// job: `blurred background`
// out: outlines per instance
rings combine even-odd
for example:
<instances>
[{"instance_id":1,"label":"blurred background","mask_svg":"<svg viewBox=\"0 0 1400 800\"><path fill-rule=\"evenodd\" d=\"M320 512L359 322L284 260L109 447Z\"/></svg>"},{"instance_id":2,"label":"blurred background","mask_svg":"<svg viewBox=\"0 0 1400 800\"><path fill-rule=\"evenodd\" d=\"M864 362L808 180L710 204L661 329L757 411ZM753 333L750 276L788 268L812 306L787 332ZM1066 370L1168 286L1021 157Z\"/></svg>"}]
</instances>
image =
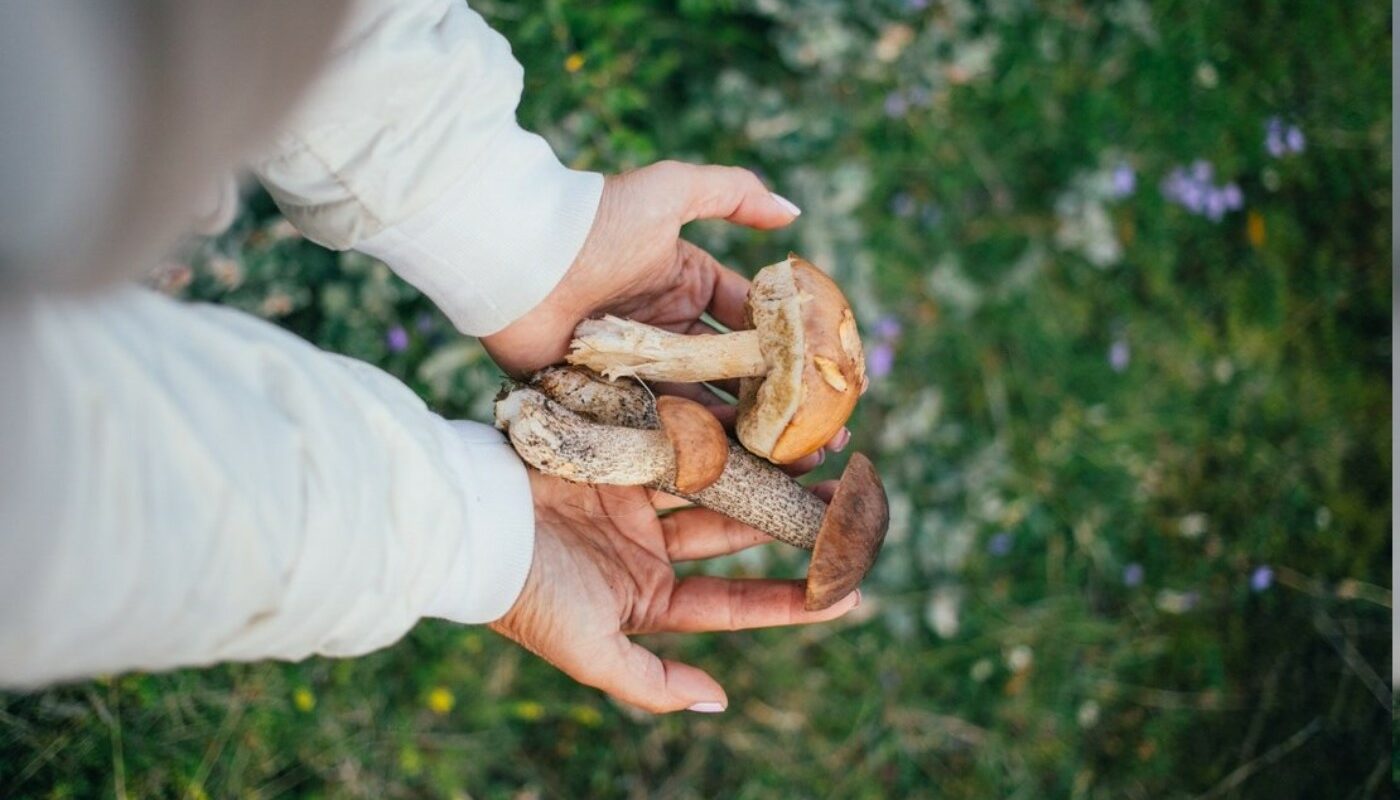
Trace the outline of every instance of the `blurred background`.
<instances>
[{"instance_id":1,"label":"blurred background","mask_svg":"<svg viewBox=\"0 0 1400 800\"><path fill-rule=\"evenodd\" d=\"M474 3L511 41L528 74L522 123L545 134L568 164L608 173L665 158L747 165L806 212L788 231L761 234L713 224L687 234L749 273L793 249L826 268L845 286L862 324L874 385L854 417L854 448L872 455L885 477L894 514L888 543L856 615L815 629L650 639L652 647L707 668L728 687L732 707L717 717L634 715L485 630L425 622L397 646L361 659L252 664L105 679L31 695L0 695L0 797L1025 797L1380 797L1393 793L1391 669L1391 15L1385 3L1006 0L700 0L522 4ZM195 244L150 278L165 293L239 307L401 377L443 413L485 420L501 377L474 340L461 338L419 294L364 255L330 253L300 239L260 193L228 234ZM726 574L802 575L802 555L775 545L704 566ZM816 477L839 475L837 456Z\"/></svg>"}]
</instances>

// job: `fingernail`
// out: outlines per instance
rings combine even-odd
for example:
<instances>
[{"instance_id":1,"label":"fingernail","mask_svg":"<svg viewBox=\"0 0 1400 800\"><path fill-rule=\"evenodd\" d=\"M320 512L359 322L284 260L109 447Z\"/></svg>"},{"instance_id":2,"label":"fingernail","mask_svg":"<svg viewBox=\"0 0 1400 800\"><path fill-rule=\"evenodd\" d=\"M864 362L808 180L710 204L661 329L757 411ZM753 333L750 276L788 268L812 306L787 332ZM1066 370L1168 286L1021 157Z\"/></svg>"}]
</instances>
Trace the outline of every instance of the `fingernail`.
<instances>
[{"instance_id":1,"label":"fingernail","mask_svg":"<svg viewBox=\"0 0 1400 800\"><path fill-rule=\"evenodd\" d=\"M862 594L859 588L855 592L855 601L852 608L860 607L862 600Z\"/></svg>"},{"instance_id":2,"label":"fingernail","mask_svg":"<svg viewBox=\"0 0 1400 800\"><path fill-rule=\"evenodd\" d=\"M836 452L842 452L849 443L852 435L850 430L842 427L830 449Z\"/></svg>"},{"instance_id":3,"label":"fingernail","mask_svg":"<svg viewBox=\"0 0 1400 800\"><path fill-rule=\"evenodd\" d=\"M686 709L693 712L710 714L723 712L725 707L722 703L711 701L697 702Z\"/></svg>"},{"instance_id":4,"label":"fingernail","mask_svg":"<svg viewBox=\"0 0 1400 800\"><path fill-rule=\"evenodd\" d=\"M792 202L784 197L774 192L770 192L770 196L784 209L794 216L799 216L802 212L800 208Z\"/></svg>"},{"instance_id":5,"label":"fingernail","mask_svg":"<svg viewBox=\"0 0 1400 800\"><path fill-rule=\"evenodd\" d=\"M817 466L821 466L825 462L826 458L826 449L822 449L817 451L818 459Z\"/></svg>"}]
</instances>

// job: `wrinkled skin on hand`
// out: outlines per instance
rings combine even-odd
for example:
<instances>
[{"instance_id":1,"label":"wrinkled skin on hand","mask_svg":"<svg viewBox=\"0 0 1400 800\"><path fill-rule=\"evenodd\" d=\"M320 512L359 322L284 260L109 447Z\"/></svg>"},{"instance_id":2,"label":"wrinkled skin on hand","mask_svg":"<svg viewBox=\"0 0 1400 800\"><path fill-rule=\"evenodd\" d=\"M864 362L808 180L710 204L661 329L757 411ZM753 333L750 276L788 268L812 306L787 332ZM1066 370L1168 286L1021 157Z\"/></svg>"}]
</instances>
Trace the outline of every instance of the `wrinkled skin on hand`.
<instances>
[{"instance_id":1,"label":"wrinkled skin on hand","mask_svg":"<svg viewBox=\"0 0 1400 800\"><path fill-rule=\"evenodd\" d=\"M749 281L679 235L684 224L699 219L720 219L761 230L787 226L799 213L774 196L753 173L743 168L695 165L666 161L607 178L593 226L570 271L544 301L507 328L481 340L493 359L505 370L520 377L563 360L578 322L607 312L679 333L704 334L713 332L699 317L706 312L731 329L747 328L744 311ZM722 421L732 425L733 411L722 406L714 395L697 385L659 385L658 390L690 397L715 407ZM825 454L820 452L789 467L802 473L820 464ZM850 434L842 430L828 446L838 450L845 446Z\"/></svg>"},{"instance_id":2,"label":"wrinkled skin on hand","mask_svg":"<svg viewBox=\"0 0 1400 800\"><path fill-rule=\"evenodd\" d=\"M687 508L659 518L655 504L674 499L640 487L591 486L571 483L530 470L536 517L535 557L523 591L510 611L491 626L580 682L601 689L622 702L656 713L689 709L714 712L727 707L728 698L718 681L694 666L660 658L627 637L636 633L721 631L822 622L842 616L860 603L857 592L824 611L804 611L804 584L801 580L727 579L704 576L677 578L672 564L731 553L772 540L763 533L707 509Z\"/></svg>"}]
</instances>

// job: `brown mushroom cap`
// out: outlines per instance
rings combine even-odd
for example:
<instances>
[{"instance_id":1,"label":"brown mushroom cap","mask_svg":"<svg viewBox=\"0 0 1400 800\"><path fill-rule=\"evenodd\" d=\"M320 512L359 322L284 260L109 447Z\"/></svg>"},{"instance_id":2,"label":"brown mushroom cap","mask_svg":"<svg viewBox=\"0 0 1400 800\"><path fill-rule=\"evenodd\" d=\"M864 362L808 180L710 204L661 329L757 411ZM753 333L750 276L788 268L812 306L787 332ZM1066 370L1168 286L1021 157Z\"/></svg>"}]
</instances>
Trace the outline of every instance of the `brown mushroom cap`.
<instances>
[{"instance_id":1,"label":"brown mushroom cap","mask_svg":"<svg viewBox=\"0 0 1400 800\"><path fill-rule=\"evenodd\" d=\"M713 484L723 472L729 455L729 440L722 426L713 413L697 402L676 396L660 396L655 403L660 425L672 448L676 467L674 483L677 489L686 493L695 493Z\"/></svg>"},{"instance_id":2,"label":"brown mushroom cap","mask_svg":"<svg viewBox=\"0 0 1400 800\"><path fill-rule=\"evenodd\" d=\"M828 608L855 590L873 564L884 540L889 524L888 501L881 482L871 462L863 454L857 453L851 456L820 527L807 574L805 608L810 611Z\"/></svg>"},{"instance_id":3,"label":"brown mushroom cap","mask_svg":"<svg viewBox=\"0 0 1400 800\"><path fill-rule=\"evenodd\" d=\"M787 260L764 268L755 278L745 307L753 327L759 332L768 375L742 380L737 435L748 449L776 463L791 463L817 450L842 427L851 414L866 382L863 354L854 317L841 290L823 271L792 253Z\"/></svg>"}]
</instances>

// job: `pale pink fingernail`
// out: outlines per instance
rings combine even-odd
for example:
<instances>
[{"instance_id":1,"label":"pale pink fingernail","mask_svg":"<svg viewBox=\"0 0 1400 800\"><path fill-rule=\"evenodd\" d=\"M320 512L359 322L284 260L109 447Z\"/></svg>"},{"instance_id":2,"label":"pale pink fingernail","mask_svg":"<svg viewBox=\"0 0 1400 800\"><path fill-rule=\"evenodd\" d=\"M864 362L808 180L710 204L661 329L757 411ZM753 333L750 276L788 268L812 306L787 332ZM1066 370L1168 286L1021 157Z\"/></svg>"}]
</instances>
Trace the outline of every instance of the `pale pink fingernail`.
<instances>
[{"instance_id":1,"label":"pale pink fingernail","mask_svg":"<svg viewBox=\"0 0 1400 800\"><path fill-rule=\"evenodd\" d=\"M830 445L830 449L836 452L842 452L849 443L852 436L851 431L847 428L842 428L835 438L834 442Z\"/></svg>"},{"instance_id":2,"label":"pale pink fingernail","mask_svg":"<svg viewBox=\"0 0 1400 800\"><path fill-rule=\"evenodd\" d=\"M693 704L686 710L694 712L709 714L724 712L725 707L721 702L705 701Z\"/></svg>"},{"instance_id":3,"label":"pale pink fingernail","mask_svg":"<svg viewBox=\"0 0 1400 800\"><path fill-rule=\"evenodd\" d=\"M862 601L862 594L858 588L855 593L855 601L852 608L859 607Z\"/></svg>"},{"instance_id":4,"label":"pale pink fingernail","mask_svg":"<svg viewBox=\"0 0 1400 800\"><path fill-rule=\"evenodd\" d=\"M774 192L770 192L770 196L785 210L794 216L799 216L802 212L798 206L786 198Z\"/></svg>"}]
</instances>

